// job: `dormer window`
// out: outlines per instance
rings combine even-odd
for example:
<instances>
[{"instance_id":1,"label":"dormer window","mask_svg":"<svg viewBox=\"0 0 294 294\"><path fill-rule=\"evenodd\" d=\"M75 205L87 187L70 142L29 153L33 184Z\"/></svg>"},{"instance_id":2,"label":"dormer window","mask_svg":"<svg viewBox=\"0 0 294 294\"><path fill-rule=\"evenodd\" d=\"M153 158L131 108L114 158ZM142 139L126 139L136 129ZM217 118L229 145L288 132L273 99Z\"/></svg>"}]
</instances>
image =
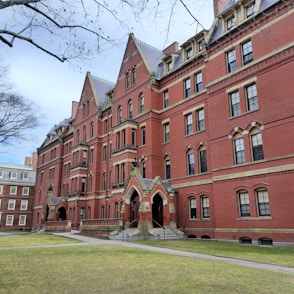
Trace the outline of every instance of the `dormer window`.
<instances>
[{"instance_id":1,"label":"dormer window","mask_svg":"<svg viewBox=\"0 0 294 294\"><path fill-rule=\"evenodd\" d=\"M249 4L246 8L246 17L248 18L252 16L255 12L255 2L253 2Z\"/></svg>"},{"instance_id":2,"label":"dormer window","mask_svg":"<svg viewBox=\"0 0 294 294\"><path fill-rule=\"evenodd\" d=\"M167 70L169 73L172 69L172 61L171 60L167 62Z\"/></svg>"},{"instance_id":3,"label":"dormer window","mask_svg":"<svg viewBox=\"0 0 294 294\"><path fill-rule=\"evenodd\" d=\"M226 22L227 29L228 31L232 29L234 26L236 22L235 23L235 18L233 14L232 16L227 19Z\"/></svg>"},{"instance_id":4,"label":"dormer window","mask_svg":"<svg viewBox=\"0 0 294 294\"><path fill-rule=\"evenodd\" d=\"M192 53L192 47L188 47L190 48L187 48L185 52L186 56L186 58L187 60L191 58L192 56L193 51Z\"/></svg>"},{"instance_id":5,"label":"dormer window","mask_svg":"<svg viewBox=\"0 0 294 294\"><path fill-rule=\"evenodd\" d=\"M198 51L201 52L204 48L204 40L200 40L202 41L198 42Z\"/></svg>"}]
</instances>

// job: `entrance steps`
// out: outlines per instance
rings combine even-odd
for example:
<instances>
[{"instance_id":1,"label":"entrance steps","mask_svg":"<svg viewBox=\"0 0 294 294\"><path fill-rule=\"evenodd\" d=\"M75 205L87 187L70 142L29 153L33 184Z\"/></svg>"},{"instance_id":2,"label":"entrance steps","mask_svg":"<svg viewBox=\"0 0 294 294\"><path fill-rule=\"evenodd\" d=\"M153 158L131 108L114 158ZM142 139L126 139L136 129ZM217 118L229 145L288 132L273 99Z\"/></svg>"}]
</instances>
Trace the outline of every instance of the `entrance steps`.
<instances>
[{"instance_id":1,"label":"entrance steps","mask_svg":"<svg viewBox=\"0 0 294 294\"><path fill-rule=\"evenodd\" d=\"M112 240L132 241L137 240L145 240L149 239L158 240L175 240L184 239L184 233L181 231L177 229L173 229L169 227L164 227L166 228L152 228L149 230L149 234L145 236L140 234L136 234L137 228L128 228L123 230L116 235L109 235L108 238Z\"/></svg>"}]
</instances>

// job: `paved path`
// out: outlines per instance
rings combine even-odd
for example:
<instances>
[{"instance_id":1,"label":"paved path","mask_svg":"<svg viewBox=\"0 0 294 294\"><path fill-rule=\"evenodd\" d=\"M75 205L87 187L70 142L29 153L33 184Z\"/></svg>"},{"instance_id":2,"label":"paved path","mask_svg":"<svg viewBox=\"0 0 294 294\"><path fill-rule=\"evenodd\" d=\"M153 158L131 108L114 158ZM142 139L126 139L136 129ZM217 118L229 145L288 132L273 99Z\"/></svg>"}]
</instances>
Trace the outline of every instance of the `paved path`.
<instances>
[{"instance_id":1,"label":"paved path","mask_svg":"<svg viewBox=\"0 0 294 294\"><path fill-rule=\"evenodd\" d=\"M123 241L111 240L106 240L79 235L77 231L74 231L66 233L55 233L55 235L63 236L81 241L81 243L57 244L53 245L31 246L27 246L24 248L49 247L78 246L85 245L112 245L128 247L142 249L150 251L173 255L183 256L192 258L196 258L214 261L221 262L243 266L258 269L271 271L292 274L294 274L294 267L290 267L249 261L231 258L191 252L179 250L158 247L135 243ZM3 247L0 249L14 249L20 247Z\"/></svg>"}]
</instances>

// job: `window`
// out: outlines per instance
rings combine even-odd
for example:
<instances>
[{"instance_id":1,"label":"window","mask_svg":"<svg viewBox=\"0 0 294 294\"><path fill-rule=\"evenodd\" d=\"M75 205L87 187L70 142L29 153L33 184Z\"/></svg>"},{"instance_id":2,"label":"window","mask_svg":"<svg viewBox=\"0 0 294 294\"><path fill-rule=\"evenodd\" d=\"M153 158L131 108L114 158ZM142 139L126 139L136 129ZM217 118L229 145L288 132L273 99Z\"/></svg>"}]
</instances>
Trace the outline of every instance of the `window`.
<instances>
[{"instance_id":1,"label":"window","mask_svg":"<svg viewBox=\"0 0 294 294\"><path fill-rule=\"evenodd\" d=\"M15 172L11 172L10 175L11 180L12 179L16 179L17 177L17 173Z\"/></svg>"},{"instance_id":2,"label":"window","mask_svg":"<svg viewBox=\"0 0 294 294\"><path fill-rule=\"evenodd\" d=\"M141 95L139 100L140 110L139 108L140 113L144 112L144 97L145 96Z\"/></svg>"},{"instance_id":3,"label":"window","mask_svg":"<svg viewBox=\"0 0 294 294\"><path fill-rule=\"evenodd\" d=\"M247 105L248 111L252 111L253 110L258 109L258 102L257 91L256 84L252 84L252 85L246 87L246 89Z\"/></svg>"},{"instance_id":4,"label":"window","mask_svg":"<svg viewBox=\"0 0 294 294\"><path fill-rule=\"evenodd\" d=\"M171 60L167 62L167 70L168 72L172 70L172 60Z\"/></svg>"},{"instance_id":5,"label":"window","mask_svg":"<svg viewBox=\"0 0 294 294\"><path fill-rule=\"evenodd\" d=\"M129 73L126 73L125 78L125 87L127 90L130 86L130 77Z\"/></svg>"},{"instance_id":6,"label":"window","mask_svg":"<svg viewBox=\"0 0 294 294\"><path fill-rule=\"evenodd\" d=\"M122 146L123 148L126 147L126 130L124 130L126 129L122 130Z\"/></svg>"},{"instance_id":7,"label":"window","mask_svg":"<svg viewBox=\"0 0 294 294\"><path fill-rule=\"evenodd\" d=\"M13 225L14 217L14 215L7 215L6 218L6 226L8 226Z\"/></svg>"},{"instance_id":8,"label":"window","mask_svg":"<svg viewBox=\"0 0 294 294\"><path fill-rule=\"evenodd\" d=\"M189 203L190 213L189 218L192 219L197 217L196 214L196 199L194 198L189 198Z\"/></svg>"},{"instance_id":9,"label":"window","mask_svg":"<svg viewBox=\"0 0 294 294\"><path fill-rule=\"evenodd\" d=\"M107 118L104 122L104 133L107 134L108 130L108 122ZM118 110L118 121L119 119L119 115L120 107Z\"/></svg>"},{"instance_id":10,"label":"window","mask_svg":"<svg viewBox=\"0 0 294 294\"><path fill-rule=\"evenodd\" d=\"M169 94L167 90L163 92L163 107L166 108L168 107L169 103Z\"/></svg>"},{"instance_id":11,"label":"window","mask_svg":"<svg viewBox=\"0 0 294 294\"><path fill-rule=\"evenodd\" d=\"M135 85L136 83L136 73L135 69L132 69L132 85Z\"/></svg>"},{"instance_id":12,"label":"window","mask_svg":"<svg viewBox=\"0 0 294 294\"><path fill-rule=\"evenodd\" d=\"M204 110L202 107L201 109L197 110L196 114L197 116L197 131L204 131L205 129L205 125Z\"/></svg>"},{"instance_id":13,"label":"window","mask_svg":"<svg viewBox=\"0 0 294 294\"><path fill-rule=\"evenodd\" d=\"M107 147L105 144L103 147L103 161L105 162L107 159Z\"/></svg>"},{"instance_id":14,"label":"window","mask_svg":"<svg viewBox=\"0 0 294 294\"><path fill-rule=\"evenodd\" d=\"M191 135L193 133L192 118L192 114L190 113L191 114L187 114L185 117L186 131L186 135Z\"/></svg>"},{"instance_id":15,"label":"window","mask_svg":"<svg viewBox=\"0 0 294 294\"><path fill-rule=\"evenodd\" d=\"M142 145L146 145L146 129L147 128L143 127L141 129L141 141Z\"/></svg>"},{"instance_id":16,"label":"window","mask_svg":"<svg viewBox=\"0 0 294 294\"><path fill-rule=\"evenodd\" d=\"M120 171L119 167L120 169L119 165L116 165L115 168L115 173L116 171L115 177L116 175L115 180L116 178L116 183L119 183L120 175Z\"/></svg>"},{"instance_id":17,"label":"window","mask_svg":"<svg viewBox=\"0 0 294 294\"><path fill-rule=\"evenodd\" d=\"M29 187L23 187L22 191L22 195L29 195Z\"/></svg>"},{"instance_id":18,"label":"window","mask_svg":"<svg viewBox=\"0 0 294 294\"><path fill-rule=\"evenodd\" d=\"M187 159L188 171L188 175L193 175L195 173L194 164L194 153L191 151L190 150L187 154Z\"/></svg>"},{"instance_id":19,"label":"window","mask_svg":"<svg viewBox=\"0 0 294 294\"><path fill-rule=\"evenodd\" d=\"M0 194L4 193L3 192L3 185L0 185Z\"/></svg>"},{"instance_id":20,"label":"window","mask_svg":"<svg viewBox=\"0 0 294 294\"><path fill-rule=\"evenodd\" d=\"M167 123L163 125L164 129L164 143L168 143L170 139L170 127L169 123Z\"/></svg>"},{"instance_id":21,"label":"window","mask_svg":"<svg viewBox=\"0 0 294 294\"><path fill-rule=\"evenodd\" d=\"M106 190L106 173L103 173L102 178L102 189L105 190Z\"/></svg>"},{"instance_id":22,"label":"window","mask_svg":"<svg viewBox=\"0 0 294 294\"><path fill-rule=\"evenodd\" d=\"M237 91L230 94L231 111L231 116L237 116L241 114L240 101L240 99L239 92Z\"/></svg>"},{"instance_id":23,"label":"window","mask_svg":"<svg viewBox=\"0 0 294 294\"><path fill-rule=\"evenodd\" d=\"M227 29L228 31L232 29L232 28L235 24L235 19L234 15L230 17L226 20Z\"/></svg>"},{"instance_id":24,"label":"window","mask_svg":"<svg viewBox=\"0 0 294 294\"><path fill-rule=\"evenodd\" d=\"M3 178L4 173L2 172L4 171L0 171L0 178Z\"/></svg>"},{"instance_id":25,"label":"window","mask_svg":"<svg viewBox=\"0 0 294 294\"><path fill-rule=\"evenodd\" d=\"M83 140L85 143L87 135L86 126L84 126L83 129Z\"/></svg>"},{"instance_id":26,"label":"window","mask_svg":"<svg viewBox=\"0 0 294 294\"><path fill-rule=\"evenodd\" d=\"M171 159L167 158L165 160L165 177L166 179L170 179L171 177L171 171L170 160Z\"/></svg>"},{"instance_id":27,"label":"window","mask_svg":"<svg viewBox=\"0 0 294 294\"><path fill-rule=\"evenodd\" d=\"M119 207L118 202L115 202L114 214L115 218L118 218L119 216Z\"/></svg>"},{"instance_id":28,"label":"window","mask_svg":"<svg viewBox=\"0 0 294 294\"><path fill-rule=\"evenodd\" d=\"M135 140L136 134L136 130L134 129L132 129L131 138L132 141L131 142L133 147L137 146L136 145L136 138Z\"/></svg>"},{"instance_id":29,"label":"window","mask_svg":"<svg viewBox=\"0 0 294 294\"><path fill-rule=\"evenodd\" d=\"M234 48L233 50L232 50L228 52L227 53L227 61L228 71L229 73L235 71L237 69L236 56L236 52Z\"/></svg>"},{"instance_id":30,"label":"window","mask_svg":"<svg viewBox=\"0 0 294 294\"><path fill-rule=\"evenodd\" d=\"M91 122L90 127L90 137L93 138L94 136L94 126L93 122Z\"/></svg>"},{"instance_id":31,"label":"window","mask_svg":"<svg viewBox=\"0 0 294 294\"><path fill-rule=\"evenodd\" d=\"M190 47L186 49L185 52L186 58L187 60L191 58L192 57L192 53L193 53L192 47Z\"/></svg>"},{"instance_id":32,"label":"window","mask_svg":"<svg viewBox=\"0 0 294 294\"><path fill-rule=\"evenodd\" d=\"M191 94L191 82L190 78L185 80L184 81L184 92L185 98L189 97Z\"/></svg>"},{"instance_id":33,"label":"window","mask_svg":"<svg viewBox=\"0 0 294 294\"><path fill-rule=\"evenodd\" d=\"M205 196L206 197L202 197L201 199L202 209L202 218L210 218L210 211L209 198Z\"/></svg>"},{"instance_id":34,"label":"window","mask_svg":"<svg viewBox=\"0 0 294 294\"><path fill-rule=\"evenodd\" d=\"M257 197L258 211L259 216L270 216L270 211L269 202L268 191L266 190L257 190L256 193Z\"/></svg>"},{"instance_id":35,"label":"window","mask_svg":"<svg viewBox=\"0 0 294 294\"><path fill-rule=\"evenodd\" d=\"M87 165L87 155L88 155L86 150L84 150L83 153L83 157L82 161L83 165Z\"/></svg>"},{"instance_id":36,"label":"window","mask_svg":"<svg viewBox=\"0 0 294 294\"><path fill-rule=\"evenodd\" d=\"M92 164L93 164L94 160L94 149L92 149L94 148L90 149L89 159L89 163Z\"/></svg>"},{"instance_id":37,"label":"window","mask_svg":"<svg viewBox=\"0 0 294 294\"><path fill-rule=\"evenodd\" d=\"M202 91L203 87L202 80L202 72L200 72L196 74L195 77L195 88L196 92L198 92Z\"/></svg>"},{"instance_id":38,"label":"window","mask_svg":"<svg viewBox=\"0 0 294 294\"><path fill-rule=\"evenodd\" d=\"M133 105L131 101L128 103L128 115L129 119L132 119L133 115Z\"/></svg>"},{"instance_id":39,"label":"window","mask_svg":"<svg viewBox=\"0 0 294 294\"><path fill-rule=\"evenodd\" d=\"M207 163L206 154L206 150L203 146L199 151L199 169L200 173L208 172L207 171Z\"/></svg>"},{"instance_id":40,"label":"window","mask_svg":"<svg viewBox=\"0 0 294 294\"><path fill-rule=\"evenodd\" d=\"M251 40L247 41L248 42L242 44L242 50L243 64L245 65L249 63L253 60L252 45L252 41Z\"/></svg>"},{"instance_id":41,"label":"window","mask_svg":"<svg viewBox=\"0 0 294 294\"><path fill-rule=\"evenodd\" d=\"M26 223L26 215L20 215L19 220L19 225L25 225Z\"/></svg>"},{"instance_id":42,"label":"window","mask_svg":"<svg viewBox=\"0 0 294 294\"><path fill-rule=\"evenodd\" d=\"M261 160L264 159L263 149L262 134L260 133L256 133L251 136L252 150L253 161Z\"/></svg>"},{"instance_id":43,"label":"window","mask_svg":"<svg viewBox=\"0 0 294 294\"><path fill-rule=\"evenodd\" d=\"M29 174L26 172L25 171L22 175L22 179L25 180L29 179Z\"/></svg>"},{"instance_id":44,"label":"window","mask_svg":"<svg viewBox=\"0 0 294 294\"><path fill-rule=\"evenodd\" d=\"M10 189L10 194L12 195L16 195L17 193L17 186L11 186Z\"/></svg>"},{"instance_id":45,"label":"window","mask_svg":"<svg viewBox=\"0 0 294 294\"><path fill-rule=\"evenodd\" d=\"M86 192L86 177L82 177L82 181L81 192L84 192L82 193Z\"/></svg>"},{"instance_id":46,"label":"window","mask_svg":"<svg viewBox=\"0 0 294 294\"><path fill-rule=\"evenodd\" d=\"M118 109L118 123L122 123L122 109L120 106Z\"/></svg>"},{"instance_id":47,"label":"window","mask_svg":"<svg viewBox=\"0 0 294 294\"><path fill-rule=\"evenodd\" d=\"M125 182L125 175L126 177L125 168L125 163L122 163L121 166L121 176L122 182Z\"/></svg>"},{"instance_id":48,"label":"window","mask_svg":"<svg viewBox=\"0 0 294 294\"><path fill-rule=\"evenodd\" d=\"M240 216L243 217L250 217L250 211L249 196L247 192L245 191L241 191L239 192L238 192Z\"/></svg>"},{"instance_id":49,"label":"window","mask_svg":"<svg viewBox=\"0 0 294 294\"><path fill-rule=\"evenodd\" d=\"M28 200L21 200L20 210L27 210L28 206Z\"/></svg>"},{"instance_id":50,"label":"window","mask_svg":"<svg viewBox=\"0 0 294 294\"><path fill-rule=\"evenodd\" d=\"M15 210L15 208L16 200L10 199L9 198L8 206L8 210Z\"/></svg>"},{"instance_id":51,"label":"window","mask_svg":"<svg viewBox=\"0 0 294 294\"><path fill-rule=\"evenodd\" d=\"M252 16L255 12L255 2L254 2L250 4L246 7L246 17L248 18Z\"/></svg>"},{"instance_id":52,"label":"window","mask_svg":"<svg viewBox=\"0 0 294 294\"><path fill-rule=\"evenodd\" d=\"M244 143L244 139L242 138L238 138L234 140L235 152L235 160L236 164L240 164L245 162L245 154Z\"/></svg>"}]
</instances>

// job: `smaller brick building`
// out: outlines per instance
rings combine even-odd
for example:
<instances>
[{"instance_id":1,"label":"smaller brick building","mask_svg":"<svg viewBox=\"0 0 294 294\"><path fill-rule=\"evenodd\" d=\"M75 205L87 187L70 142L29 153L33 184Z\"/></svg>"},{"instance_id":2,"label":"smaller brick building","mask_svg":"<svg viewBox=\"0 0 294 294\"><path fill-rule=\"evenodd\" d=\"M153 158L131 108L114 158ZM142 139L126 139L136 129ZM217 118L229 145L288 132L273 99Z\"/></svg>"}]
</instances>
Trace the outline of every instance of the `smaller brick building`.
<instances>
[{"instance_id":1,"label":"smaller brick building","mask_svg":"<svg viewBox=\"0 0 294 294\"><path fill-rule=\"evenodd\" d=\"M37 155L35 152L32 157L26 157L24 165L0 164L0 230L31 230L32 225L33 207L35 189L36 169Z\"/></svg>"}]
</instances>

